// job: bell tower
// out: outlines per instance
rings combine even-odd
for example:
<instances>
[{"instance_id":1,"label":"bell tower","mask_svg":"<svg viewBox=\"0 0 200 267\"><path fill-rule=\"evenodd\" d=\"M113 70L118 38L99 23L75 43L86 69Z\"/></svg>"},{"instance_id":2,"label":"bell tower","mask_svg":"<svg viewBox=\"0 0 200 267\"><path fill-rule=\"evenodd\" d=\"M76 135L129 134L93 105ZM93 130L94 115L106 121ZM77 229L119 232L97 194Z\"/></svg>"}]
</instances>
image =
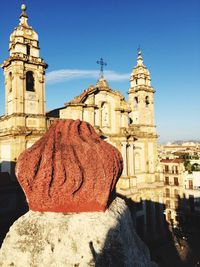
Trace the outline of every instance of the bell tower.
<instances>
[{"instance_id":1,"label":"bell tower","mask_svg":"<svg viewBox=\"0 0 200 267\"><path fill-rule=\"evenodd\" d=\"M26 13L26 7L23 3L21 7L21 12L19 25L14 30L10 36L9 49L9 57L3 62L2 67L4 71L5 79L5 116L1 116L0 121L0 171L9 173L12 179L15 179L15 163L22 151L34 144L45 132L47 127L45 109L45 70L48 66L40 56L40 52L38 39L38 35L28 23L28 17Z\"/></svg>"},{"instance_id":2,"label":"bell tower","mask_svg":"<svg viewBox=\"0 0 200 267\"><path fill-rule=\"evenodd\" d=\"M23 3L21 7L22 12L20 16L20 22L13 32L10 36L9 49L9 58L3 62L2 67L4 71L5 79L5 116L30 116L36 118L45 116L45 70L48 66L40 56L40 51L37 33L33 29L32 27L28 25L28 17L26 13L26 7ZM35 121L35 127L39 124Z\"/></svg>"},{"instance_id":3,"label":"bell tower","mask_svg":"<svg viewBox=\"0 0 200 267\"><path fill-rule=\"evenodd\" d=\"M151 80L149 71L145 65L143 63L142 53L140 49L138 51L137 64L133 69L131 74L130 83L130 88L128 93L129 95L129 103L131 107L132 112L131 113L131 120L133 124L144 126L153 127L154 129L154 92L155 92L151 85Z\"/></svg>"}]
</instances>

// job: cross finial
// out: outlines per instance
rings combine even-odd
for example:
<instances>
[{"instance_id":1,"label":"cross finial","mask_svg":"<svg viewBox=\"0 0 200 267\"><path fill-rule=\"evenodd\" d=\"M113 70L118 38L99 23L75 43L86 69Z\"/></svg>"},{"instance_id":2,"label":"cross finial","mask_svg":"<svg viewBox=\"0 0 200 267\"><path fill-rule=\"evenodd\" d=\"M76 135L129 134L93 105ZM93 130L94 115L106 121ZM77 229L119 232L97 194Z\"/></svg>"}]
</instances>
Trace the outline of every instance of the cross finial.
<instances>
[{"instance_id":1,"label":"cross finial","mask_svg":"<svg viewBox=\"0 0 200 267\"><path fill-rule=\"evenodd\" d=\"M137 50L138 54L141 53L141 48L140 43Z\"/></svg>"},{"instance_id":2,"label":"cross finial","mask_svg":"<svg viewBox=\"0 0 200 267\"><path fill-rule=\"evenodd\" d=\"M107 66L107 63L103 61L103 58L99 58L101 59L96 62L96 63L100 65L100 76L99 74L100 78L104 78L103 72L104 66Z\"/></svg>"}]
</instances>

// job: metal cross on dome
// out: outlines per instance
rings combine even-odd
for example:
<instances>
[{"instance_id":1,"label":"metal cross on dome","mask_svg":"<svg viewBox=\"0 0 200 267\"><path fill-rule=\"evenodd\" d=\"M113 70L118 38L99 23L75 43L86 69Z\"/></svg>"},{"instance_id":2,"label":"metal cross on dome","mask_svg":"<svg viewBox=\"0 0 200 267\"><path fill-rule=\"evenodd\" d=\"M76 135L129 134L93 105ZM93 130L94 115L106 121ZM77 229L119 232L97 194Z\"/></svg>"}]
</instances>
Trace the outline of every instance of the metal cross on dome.
<instances>
[{"instance_id":1,"label":"metal cross on dome","mask_svg":"<svg viewBox=\"0 0 200 267\"><path fill-rule=\"evenodd\" d=\"M103 61L103 58L99 58L101 59L96 62L96 63L100 65L100 76L99 74L100 78L102 78L105 76L103 74L104 66L107 66L107 63Z\"/></svg>"}]
</instances>

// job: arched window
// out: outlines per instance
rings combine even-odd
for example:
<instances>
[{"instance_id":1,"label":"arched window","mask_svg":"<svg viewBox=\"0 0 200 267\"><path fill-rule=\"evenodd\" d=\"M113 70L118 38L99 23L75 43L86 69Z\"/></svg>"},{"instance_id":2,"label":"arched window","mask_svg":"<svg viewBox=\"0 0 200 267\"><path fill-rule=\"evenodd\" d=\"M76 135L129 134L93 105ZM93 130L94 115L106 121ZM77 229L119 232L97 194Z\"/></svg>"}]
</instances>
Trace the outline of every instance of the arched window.
<instances>
[{"instance_id":1,"label":"arched window","mask_svg":"<svg viewBox=\"0 0 200 267\"><path fill-rule=\"evenodd\" d=\"M26 74L26 90L29 91L34 91L34 79L33 72L32 71L28 71Z\"/></svg>"},{"instance_id":2,"label":"arched window","mask_svg":"<svg viewBox=\"0 0 200 267\"><path fill-rule=\"evenodd\" d=\"M139 103L138 98L139 97L135 97L134 100L134 108L137 109L138 107L138 101Z\"/></svg>"},{"instance_id":3,"label":"arched window","mask_svg":"<svg viewBox=\"0 0 200 267\"><path fill-rule=\"evenodd\" d=\"M26 54L29 55L30 55L30 45L28 43L26 46Z\"/></svg>"},{"instance_id":4,"label":"arched window","mask_svg":"<svg viewBox=\"0 0 200 267\"><path fill-rule=\"evenodd\" d=\"M12 72L10 72L8 76L8 88L9 92L12 92Z\"/></svg>"},{"instance_id":5,"label":"arched window","mask_svg":"<svg viewBox=\"0 0 200 267\"><path fill-rule=\"evenodd\" d=\"M150 102L149 99L149 96L146 96L145 99L145 104L147 108Z\"/></svg>"}]
</instances>

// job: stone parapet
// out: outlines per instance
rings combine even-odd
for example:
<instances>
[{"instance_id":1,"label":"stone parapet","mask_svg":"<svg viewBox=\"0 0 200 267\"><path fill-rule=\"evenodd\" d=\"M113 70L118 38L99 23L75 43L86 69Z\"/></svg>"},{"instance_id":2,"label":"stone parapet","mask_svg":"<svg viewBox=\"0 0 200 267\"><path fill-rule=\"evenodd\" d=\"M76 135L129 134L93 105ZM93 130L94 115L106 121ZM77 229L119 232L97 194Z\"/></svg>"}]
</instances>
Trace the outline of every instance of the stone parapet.
<instances>
[{"instance_id":1,"label":"stone parapet","mask_svg":"<svg viewBox=\"0 0 200 267\"><path fill-rule=\"evenodd\" d=\"M92 266L106 267L110 266L143 267L156 267L157 265L151 262L149 252L147 248L137 235L134 228L129 211L124 201L117 197L106 212L96 212L68 214L49 212L36 212L30 211L23 216L14 223L5 239L0 252L0 267L6 267L10 266L17 267L39 267L44 266L53 267L57 266L62 267L71 267L77 266L81 267Z\"/></svg>"}]
</instances>

